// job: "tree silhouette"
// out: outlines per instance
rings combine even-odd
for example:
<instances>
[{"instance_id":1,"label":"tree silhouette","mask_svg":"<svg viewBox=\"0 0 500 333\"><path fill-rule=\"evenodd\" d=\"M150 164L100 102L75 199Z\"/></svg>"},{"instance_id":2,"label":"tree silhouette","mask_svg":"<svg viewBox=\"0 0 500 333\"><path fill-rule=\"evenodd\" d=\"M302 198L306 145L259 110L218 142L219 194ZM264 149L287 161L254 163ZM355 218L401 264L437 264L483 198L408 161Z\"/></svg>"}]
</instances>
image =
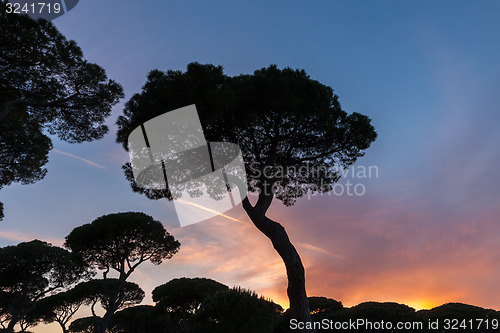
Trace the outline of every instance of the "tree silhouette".
<instances>
[{"instance_id":1,"label":"tree silhouette","mask_svg":"<svg viewBox=\"0 0 500 333\"><path fill-rule=\"evenodd\" d=\"M354 319L363 318L372 322L378 321L391 322L395 328L397 323L411 321L414 317L415 313L415 309L406 305L392 302L363 302L349 309L349 315ZM375 331L374 329L370 329L369 332ZM387 332L392 332L392 328L391 330L387 330Z\"/></svg>"},{"instance_id":2,"label":"tree silhouette","mask_svg":"<svg viewBox=\"0 0 500 333\"><path fill-rule=\"evenodd\" d=\"M57 322L60 326L63 332L64 333L68 333L67 325L73 316L80 308L80 307L86 303L86 298L78 294L74 289L72 289L67 291L58 293L44 298L40 300L35 304L35 308L32 315L33 316L44 323L48 323Z\"/></svg>"},{"instance_id":3,"label":"tree silhouette","mask_svg":"<svg viewBox=\"0 0 500 333\"><path fill-rule=\"evenodd\" d=\"M436 332L436 330L440 330L445 331L445 321L449 319L448 332L458 331L466 333L483 332L498 332L500 321L500 312L491 309L487 309L467 304L457 303L447 303L429 310L420 310L415 313L415 319L424 323L424 333ZM425 327L425 324L431 322L437 322L437 327Z\"/></svg>"},{"instance_id":4,"label":"tree silhouette","mask_svg":"<svg viewBox=\"0 0 500 333\"><path fill-rule=\"evenodd\" d=\"M266 214L275 196L286 205L292 205L297 198L309 193L329 191L339 178L338 169L348 167L356 161L377 137L368 117L357 113L348 114L342 110L338 98L331 88L311 79L303 70L282 69L272 66L255 71L253 75L243 75L232 77L225 75L221 66L205 65L190 63L186 72L176 71L163 72L156 70L151 71L141 92L135 95L127 102L123 114L117 121L118 128L117 141L127 150L127 139L132 130L146 121L166 112L195 103L208 141L224 141L238 144L242 150L247 174L249 191L259 192L256 204L252 205L247 197L243 201L243 207L256 227L270 239L274 247L283 260L287 271L288 283L287 291L290 302L290 312L292 317L302 321L310 321L303 266L299 254L291 243L285 230L279 223L268 218ZM165 198L172 199L171 191L139 188L133 179L130 164L126 164L123 169L134 190L154 199Z\"/></svg>"},{"instance_id":5,"label":"tree silhouette","mask_svg":"<svg viewBox=\"0 0 500 333\"><path fill-rule=\"evenodd\" d=\"M329 298L323 297L308 297L309 305L312 321L318 322L325 318L329 318L332 314L336 314L340 311L344 310L342 302ZM279 323L275 329L274 329L273 333L279 333L292 332L290 325L290 311L286 310L281 317Z\"/></svg>"},{"instance_id":6,"label":"tree silhouette","mask_svg":"<svg viewBox=\"0 0 500 333\"><path fill-rule=\"evenodd\" d=\"M40 240L32 240L34 241L21 243L15 246L8 246L0 249L0 289L2 298L1 307L2 321L9 321L6 329L6 333L12 333L16 324L20 323L33 309L37 301L50 294L67 287L81 279L91 275L84 264L79 261L75 261L71 254L65 249L53 246ZM30 319L24 322L32 322Z\"/></svg>"},{"instance_id":7,"label":"tree silhouette","mask_svg":"<svg viewBox=\"0 0 500 333\"><path fill-rule=\"evenodd\" d=\"M326 311L316 318L316 321L326 320L336 323L356 322L360 319L364 320L366 324L363 324L356 329L348 325L344 328L340 328L335 331L342 332L358 332L362 330L367 333L382 332L386 333L399 332L415 332L422 329L407 329L404 327L398 327L398 323L415 323L415 309L403 304L391 302L364 302L350 308L341 308L331 311ZM319 329L319 332L331 332L331 329ZM386 323L378 327L376 326L382 323Z\"/></svg>"},{"instance_id":8,"label":"tree silhouette","mask_svg":"<svg viewBox=\"0 0 500 333\"><path fill-rule=\"evenodd\" d=\"M343 306L341 302L330 298L322 297L309 297L309 302L310 312L313 314L321 314L329 312L336 311L343 309Z\"/></svg>"},{"instance_id":9,"label":"tree silhouette","mask_svg":"<svg viewBox=\"0 0 500 333\"><path fill-rule=\"evenodd\" d=\"M59 32L51 22L41 19L36 21L25 15L7 14L5 8L6 1L0 1L0 100L0 188L15 182L26 184L35 182L45 177L48 151L52 148L51 140L45 135L45 131L67 142L79 142L90 141L101 138L108 130L104 122L111 112L111 108L123 95L122 87L112 80L108 80L103 68L84 59L81 50L74 41L68 40ZM0 219L3 212L0 205Z\"/></svg>"},{"instance_id":10,"label":"tree silhouette","mask_svg":"<svg viewBox=\"0 0 500 333\"><path fill-rule=\"evenodd\" d=\"M138 306L130 307L117 312L113 321L113 332L126 333L168 333L175 332L175 327L168 313L158 313L155 308L155 307L147 305L140 305Z\"/></svg>"},{"instance_id":11,"label":"tree silhouette","mask_svg":"<svg viewBox=\"0 0 500 333\"><path fill-rule=\"evenodd\" d=\"M210 332L219 333L225 333L238 332L242 333L261 332L259 333L271 332L277 324L280 316L283 310L281 306L259 296L254 292L240 288L233 288L226 290L220 291L214 294L203 301L200 309L194 317L194 332L206 333Z\"/></svg>"},{"instance_id":12,"label":"tree silhouette","mask_svg":"<svg viewBox=\"0 0 500 333\"><path fill-rule=\"evenodd\" d=\"M174 279L166 283L155 288L152 293L153 300L156 304L157 309L165 310L172 314L173 318L179 325L184 326L185 330L189 331L187 320L189 315L195 314L199 309L203 301L208 297L219 291L228 290L227 286L211 279L203 278L181 278Z\"/></svg>"},{"instance_id":13,"label":"tree silhouette","mask_svg":"<svg viewBox=\"0 0 500 333\"><path fill-rule=\"evenodd\" d=\"M95 305L99 302L105 311L115 311L122 308L141 303L144 297L144 291L135 283L126 281L123 287L123 297L119 303L114 303L115 291L120 288L120 283L118 279L110 278L105 279L98 279L80 283L75 288L75 293L85 300L86 305L91 305L91 311L94 317L98 317L95 311ZM116 310L113 310L115 306Z\"/></svg>"},{"instance_id":14,"label":"tree silhouette","mask_svg":"<svg viewBox=\"0 0 500 333\"><path fill-rule=\"evenodd\" d=\"M70 324L69 328L69 332L76 333L95 333L99 328L100 322L100 318L95 317L93 316L89 316L91 317L87 317L79 318L75 320Z\"/></svg>"},{"instance_id":15,"label":"tree silhouette","mask_svg":"<svg viewBox=\"0 0 500 333\"><path fill-rule=\"evenodd\" d=\"M98 332L103 333L111 322L113 315L123 302L126 296L125 289L126 280L141 263L149 261L156 265L160 264L165 259L169 259L178 251L180 244L168 233L160 222L154 220L151 216L141 213L128 212L124 213L111 214L99 217L91 223L75 228L66 238L65 246L71 249L74 254L79 257L86 263L104 271L103 278L108 280L107 275L111 269L119 273L116 288L110 288L109 299L106 305L106 312L101 322Z\"/></svg>"},{"instance_id":16,"label":"tree silhouette","mask_svg":"<svg viewBox=\"0 0 500 333\"><path fill-rule=\"evenodd\" d=\"M57 322L61 327L64 333L68 332L66 325L82 305L91 305L91 310L94 317L99 318L95 312L95 306L98 302L105 310L109 309L113 292L117 289L118 283L118 279L111 279L101 280L97 279L79 283L73 289L46 297L42 299L35 304L35 308L31 316L37 320L41 320L45 323ZM140 303L144 297L144 292L137 284L130 282L126 282L124 288L124 297L122 301L117 307L120 308Z\"/></svg>"}]
</instances>

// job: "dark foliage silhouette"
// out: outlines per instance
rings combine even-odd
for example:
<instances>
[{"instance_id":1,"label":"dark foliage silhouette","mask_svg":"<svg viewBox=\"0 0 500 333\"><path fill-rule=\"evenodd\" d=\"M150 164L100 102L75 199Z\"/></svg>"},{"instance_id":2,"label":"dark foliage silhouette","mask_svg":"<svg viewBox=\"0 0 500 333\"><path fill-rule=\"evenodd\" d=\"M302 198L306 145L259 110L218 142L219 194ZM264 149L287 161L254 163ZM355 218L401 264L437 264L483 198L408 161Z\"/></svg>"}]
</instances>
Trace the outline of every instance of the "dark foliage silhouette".
<instances>
[{"instance_id":1,"label":"dark foliage silhouette","mask_svg":"<svg viewBox=\"0 0 500 333\"><path fill-rule=\"evenodd\" d=\"M45 323L58 322L64 333L68 332L67 324L78 309L83 305L89 306L93 315L93 319L92 323L100 323L101 319L96 313L95 307L99 302L101 306L105 311L110 310L113 298L118 286L119 281L116 279L107 279L103 280L99 279L80 283L72 289L68 291L50 296L39 301L36 305L35 315ZM144 297L144 292L137 284L130 282L126 282L123 288L124 296L120 304L116 305L118 309L140 303Z\"/></svg>"},{"instance_id":2,"label":"dark foliage silhouette","mask_svg":"<svg viewBox=\"0 0 500 333\"><path fill-rule=\"evenodd\" d=\"M325 318L334 314L338 313L338 311L343 310L342 302L330 298L322 297L308 297L309 304L311 317L313 322L319 322ZM273 332L276 333L280 333L291 332L290 325L290 319L291 319L289 310L286 310L281 317L279 322Z\"/></svg>"},{"instance_id":3,"label":"dark foliage silhouette","mask_svg":"<svg viewBox=\"0 0 500 333\"><path fill-rule=\"evenodd\" d=\"M163 72L156 70L151 71L141 92L133 96L127 103L122 116L117 120L118 128L117 141L127 150L127 138L131 131L144 122L168 111L195 103L208 141L222 141L236 143L241 147L247 173L249 190L259 193L257 203L253 206L248 199L243 200L243 207L256 227L268 237L285 264L288 278L288 292L291 316L303 321L309 321L310 317L305 286L304 268L299 255L291 243L285 230L281 225L265 216L274 197L291 206L296 199L308 193L329 191L339 177L334 168L347 167L356 161L377 137L369 118L358 113L347 114L341 107L337 97L331 88L311 79L303 70L281 69L273 66L255 71L253 75L243 75L232 77L225 75L221 66L205 65L190 63L186 72L176 71ZM169 190L156 190L139 188L135 183L131 173L130 163L123 167L133 190L153 199L166 198L173 199ZM263 171L267 167L267 171L267 178Z\"/></svg>"},{"instance_id":4,"label":"dark foliage silhouette","mask_svg":"<svg viewBox=\"0 0 500 333\"><path fill-rule=\"evenodd\" d=\"M35 304L35 308L33 312L32 316L46 324L57 322L60 326L63 332L64 333L68 333L67 325L72 318L82 305L86 304L87 300L85 296L81 295L75 288L62 292L43 298Z\"/></svg>"},{"instance_id":5,"label":"dark foliage silhouette","mask_svg":"<svg viewBox=\"0 0 500 333\"><path fill-rule=\"evenodd\" d=\"M79 142L90 141L101 138L108 130L104 122L111 112L111 108L123 95L122 87L112 80L108 79L103 68L84 59L81 50L74 41L68 40L59 32L51 22L42 19L37 21L25 15L7 14L5 8L6 1L0 1L0 167L0 188L15 182L26 184L35 182L45 177L48 151L52 148L51 140L45 135L46 132L68 142ZM0 219L2 210L0 205Z\"/></svg>"},{"instance_id":6,"label":"dark foliage silhouette","mask_svg":"<svg viewBox=\"0 0 500 333\"><path fill-rule=\"evenodd\" d=\"M207 297L219 291L228 289L228 287L214 280L205 278L177 278L157 287L152 292L153 300L156 304L156 307L171 312L195 313L199 308L203 300Z\"/></svg>"},{"instance_id":7,"label":"dark foliage silhouette","mask_svg":"<svg viewBox=\"0 0 500 333\"><path fill-rule=\"evenodd\" d=\"M72 250L73 254L89 265L94 266L103 271L103 278L108 279L107 275L111 269L118 273L118 281L115 288L111 288L105 314L102 319L98 332L104 333L111 322L113 315L125 300L126 295L125 290L126 280L142 262L148 261L157 265L166 259L170 259L178 250L180 245L165 229L162 224L146 214L129 212L106 215L98 218L91 223L75 228L66 238L65 246Z\"/></svg>"},{"instance_id":8,"label":"dark foliage silhouette","mask_svg":"<svg viewBox=\"0 0 500 333\"><path fill-rule=\"evenodd\" d=\"M238 287L226 290L220 291L205 299L202 303L199 311L193 317L193 332L207 332L222 333L239 332L243 333L258 332L264 333L273 331L283 310L281 306L271 301L258 296L255 292L243 289Z\"/></svg>"},{"instance_id":9,"label":"dark foliage silhouette","mask_svg":"<svg viewBox=\"0 0 500 333\"><path fill-rule=\"evenodd\" d=\"M490 332L497 332L500 328L500 312L490 309L486 309L471 305L459 303L448 303L429 310L420 310L415 313L415 319L424 323L435 322L437 321L440 325L436 328L444 330L445 319L451 320L456 319L456 323L450 322L450 325L456 324L455 329L449 329L448 332L452 332L456 331L468 333L479 332L489 333ZM422 331L425 333L435 332L437 329L426 329ZM462 327L464 323L466 327Z\"/></svg>"},{"instance_id":10,"label":"dark foliage silhouette","mask_svg":"<svg viewBox=\"0 0 500 333\"><path fill-rule=\"evenodd\" d=\"M83 305L90 306L92 312L94 317L98 318L95 311L95 307L99 302L106 311L110 306L111 298L118 285L118 279L108 279L104 280L92 280L80 283L73 288L44 298L34 304L34 310L30 312L30 316L33 321L41 321L45 323L57 322L61 327L63 333L68 333L67 325L74 315ZM144 297L144 292L137 284L130 282L126 282L124 288L124 297L121 304L119 304L118 308L134 305L140 303Z\"/></svg>"},{"instance_id":11,"label":"dark foliage silhouette","mask_svg":"<svg viewBox=\"0 0 500 333\"><path fill-rule=\"evenodd\" d=\"M162 311L167 311L178 325L189 332L189 327L188 320L190 316L198 312L204 300L219 291L228 290L227 286L211 279L203 278L181 278L174 279L166 283L155 288L152 293L153 300L156 304L156 308Z\"/></svg>"},{"instance_id":12,"label":"dark foliage silhouette","mask_svg":"<svg viewBox=\"0 0 500 333\"><path fill-rule=\"evenodd\" d=\"M168 313L159 313L153 306L145 305L141 305L124 309L116 313L114 318L112 332L123 333L169 333L178 332Z\"/></svg>"},{"instance_id":13,"label":"dark foliage silhouette","mask_svg":"<svg viewBox=\"0 0 500 333\"><path fill-rule=\"evenodd\" d=\"M10 333L14 332L14 327L19 323L20 325L34 322L30 317L37 301L51 294L64 289L82 278L88 277L91 273L81 261L75 261L71 254L66 250L38 240L21 243L15 246L8 246L0 249L0 279L1 307L0 311L2 324L7 321L6 332Z\"/></svg>"},{"instance_id":14,"label":"dark foliage silhouette","mask_svg":"<svg viewBox=\"0 0 500 333\"><path fill-rule=\"evenodd\" d=\"M341 302L330 298L322 297L309 297L310 312L313 314L322 314L322 313L335 311L343 309L343 306Z\"/></svg>"},{"instance_id":15,"label":"dark foliage silhouette","mask_svg":"<svg viewBox=\"0 0 500 333\"><path fill-rule=\"evenodd\" d=\"M92 317L87 317L79 318L75 320L70 324L69 328L69 332L74 333L95 333L99 328L100 323L101 319L97 317L91 316Z\"/></svg>"},{"instance_id":16,"label":"dark foliage silhouette","mask_svg":"<svg viewBox=\"0 0 500 333\"><path fill-rule=\"evenodd\" d=\"M117 289L121 288L119 279L110 278L105 279L99 279L83 282L77 285L74 289L75 294L84 299L86 304L91 306L91 311L93 316L97 317L95 310L96 303L101 303L100 304L104 310L108 311L114 307L112 306L117 306L117 309L130 306L141 303L145 295L143 290L135 283L126 281L123 287L123 297L119 304L114 304L113 301L114 294Z\"/></svg>"}]
</instances>

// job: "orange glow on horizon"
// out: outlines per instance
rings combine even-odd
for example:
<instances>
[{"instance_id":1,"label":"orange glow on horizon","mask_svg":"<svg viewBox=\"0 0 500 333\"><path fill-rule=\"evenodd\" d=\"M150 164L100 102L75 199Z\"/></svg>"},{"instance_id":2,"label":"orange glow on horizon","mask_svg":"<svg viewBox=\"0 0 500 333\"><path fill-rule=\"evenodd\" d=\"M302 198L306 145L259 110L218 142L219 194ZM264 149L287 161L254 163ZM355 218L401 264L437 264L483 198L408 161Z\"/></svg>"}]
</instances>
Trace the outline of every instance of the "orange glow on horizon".
<instances>
[{"instance_id":1,"label":"orange glow on horizon","mask_svg":"<svg viewBox=\"0 0 500 333\"><path fill-rule=\"evenodd\" d=\"M418 301L413 301L403 302L403 304L405 304L409 306L414 308L416 311L423 310L429 310L440 305L442 305L435 302L428 300L416 300Z\"/></svg>"}]
</instances>

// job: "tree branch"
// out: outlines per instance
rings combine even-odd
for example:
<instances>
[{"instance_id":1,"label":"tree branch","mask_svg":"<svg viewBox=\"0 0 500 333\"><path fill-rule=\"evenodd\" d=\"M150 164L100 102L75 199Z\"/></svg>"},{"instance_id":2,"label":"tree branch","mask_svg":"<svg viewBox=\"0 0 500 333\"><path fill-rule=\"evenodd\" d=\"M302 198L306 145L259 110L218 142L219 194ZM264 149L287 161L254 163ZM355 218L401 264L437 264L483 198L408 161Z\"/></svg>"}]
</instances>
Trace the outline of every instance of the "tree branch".
<instances>
[{"instance_id":1,"label":"tree branch","mask_svg":"<svg viewBox=\"0 0 500 333\"><path fill-rule=\"evenodd\" d=\"M325 157L334 153L341 151L343 148L343 146L339 146L326 152L312 156L308 156L303 158L297 159L294 160L295 163L298 163L307 161L311 161L315 160L319 158Z\"/></svg>"},{"instance_id":2,"label":"tree branch","mask_svg":"<svg viewBox=\"0 0 500 333\"><path fill-rule=\"evenodd\" d=\"M95 306L97 302L97 299L95 299L91 306L91 312L93 316L93 317L97 317L96 313L95 312Z\"/></svg>"},{"instance_id":3,"label":"tree branch","mask_svg":"<svg viewBox=\"0 0 500 333\"><path fill-rule=\"evenodd\" d=\"M20 104L28 106L40 107L63 106L63 103L67 102L79 95L81 95L78 91L70 96L53 101L49 102L39 102L31 100L25 100L21 99L11 100L4 103L2 111L0 113L0 122L9 114L11 110L11 106L14 104Z\"/></svg>"}]
</instances>

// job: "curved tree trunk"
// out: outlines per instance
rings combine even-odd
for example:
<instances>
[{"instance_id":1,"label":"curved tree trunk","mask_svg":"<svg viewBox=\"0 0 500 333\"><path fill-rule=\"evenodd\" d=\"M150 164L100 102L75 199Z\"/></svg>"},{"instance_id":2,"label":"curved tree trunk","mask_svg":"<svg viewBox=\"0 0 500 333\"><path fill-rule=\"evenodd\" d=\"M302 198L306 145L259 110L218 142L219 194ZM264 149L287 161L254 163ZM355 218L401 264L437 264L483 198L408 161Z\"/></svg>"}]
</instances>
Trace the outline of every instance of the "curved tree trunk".
<instances>
[{"instance_id":1,"label":"curved tree trunk","mask_svg":"<svg viewBox=\"0 0 500 333\"><path fill-rule=\"evenodd\" d=\"M22 319L22 315L17 311L13 310L13 308L10 308L11 312L11 318L8 324L6 329L3 331L6 333L14 333L14 329L17 323Z\"/></svg>"},{"instance_id":2,"label":"curved tree trunk","mask_svg":"<svg viewBox=\"0 0 500 333\"><path fill-rule=\"evenodd\" d=\"M285 229L282 225L266 217L265 214L272 200L272 196L260 195L256 205L252 206L247 197L242 201L243 207L256 227L270 239L274 247L284 262L286 269L288 281L287 293L290 304L290 319L296 319L300 322L311 322L312 320L310 315L309 304L306 292L305 283L305 271L300 256L290 241ZM304 330L301 332L315 332L312 330Z\"/></svg>"},{"instance_id":3,"label":"curved tree trunk","mask_svg":"<svg viewBox=\"0 0 500 333\"><path fill-rule=\"evenodd\" d=\"M66 327L66 323L65 323L61 321L57 321L59 324L63 332L64 333L68 333L68 329Z\"/></svg>"},{"instance_id":4,"label":"curved tree trunk","mask_svg":"<svg viewBox=\"0 0 500 333\"><path fill-rule=\"evenodd\" d=\"M97 333L106 333L106 331L111 322L111 320L112 314L111 314L108 312L106 312L106 313L101 320L100 323L99 327L97 327Z\"/></svg>"},{"instance_id":5,"label":"curved tree trunk","mask_svg":"<svg viewBox=\"0 0 500 333\"><path fill-rule=\"evenodd\" d=\"M6 333L12 333L14 332L14 328L17 323L17 320L14 320L12 318L8 325L6 329L5 330Z\"/></svg>"}]
</instances>

